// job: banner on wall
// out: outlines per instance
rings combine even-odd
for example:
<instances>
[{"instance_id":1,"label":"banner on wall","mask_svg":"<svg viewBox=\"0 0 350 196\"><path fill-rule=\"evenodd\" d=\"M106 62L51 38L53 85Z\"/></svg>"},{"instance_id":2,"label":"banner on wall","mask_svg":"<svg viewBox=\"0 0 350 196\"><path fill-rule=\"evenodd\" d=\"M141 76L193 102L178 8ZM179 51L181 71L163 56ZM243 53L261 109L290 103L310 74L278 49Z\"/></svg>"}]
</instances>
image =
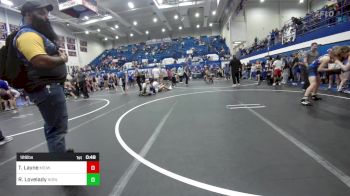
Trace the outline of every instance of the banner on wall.
<instances>
[{"instance_id":1,"label":"banner on wall","mask_svg":"<svg viewBox=\"0 0 350 196\"><path fill-rule=\"evenodd\" d=\"M75 51L76 49L75 45L69 44L67 44L67 48L68 50L72 50Z\"/></svg>"},{"instance_id":2,"label":"banner on wall","mask_svg":"<svg viewBox=\"0 0 350 196\"><path fill-rule=\"evenodd\" d=\"M19 30L21 28L17 25L9 24L10 30L11 33Z\"/></svg>"},{"instance_id":3,"label":"banner on wall","mask_svg":"<svg viewBox=\"0 0 350 196\"><path fill-rule=\"evenodd\" d=\"M58 36L58 46L61 48L65 48L65 37L63 36Z\"/></svg>"},{"instance_id":4,"label":"banner on wall","mask_svg":"<svg viewBox=\"0 0 350 196\"><path fill-rule=\"evenodd\" d=\"M83 47L87 47L87 41L80 40L80 46Z\"/></svg>"},{"instance_id":5,"label":"banner on wall","mask_svg":"<svg viewBox=\"0 0 350 196\"><path fill-rule=\"evenodd\" d=\"M87 52L87 41L81 40L80 40L80 51L83 52Z\"/></svg>"},{"instance_id":6,"label":"banner on wall","mask_svg":"<svg viewBox=\"0 0 350 196\"><path fill-rule=\"evenodd\" d=\"M87 52L87 48L85 47L80 47L80 51L83 52Z\"/></svg>"},{"instance_id":7,"label":"banner on wall","mask_svg":"<svg viewBox=\"0 0 350 196\"><path fill-rule=\"evenodd\" d=\"M171 38L164 38L162 39L154 39L146 41L146 45L154 44L167 42L171 42L172 41Z\"/></svg>"},{"instance_id":8,"label":"banner on wall","mask_svg":"<svg viewBox=\"0 0 350 196\"><path fill-rule=\"evenodd\" d=\"M77 53L74 51L68 51L68 56L77 56Z\"/></svg>"},{"instance_id":9,"label":"banner on wall","mask_svg":"<svg viewBox=\"0 0 350 196\"><path fill-rule=\"evenodd\" d=\"M1 41L5 41L7 37L7 30L6 23L0 22L0 39Z\"/></svg>"},{"instance_id":10,"label":"banner on wall","mask_svg":"<svg viewBox=\"0 0 350 196\"><path fill-rule=\"evenodd\" d=\"M67 44L71 44L75 45L75 38L67 37L66 36Z\"/></svg>"}]
</instances>

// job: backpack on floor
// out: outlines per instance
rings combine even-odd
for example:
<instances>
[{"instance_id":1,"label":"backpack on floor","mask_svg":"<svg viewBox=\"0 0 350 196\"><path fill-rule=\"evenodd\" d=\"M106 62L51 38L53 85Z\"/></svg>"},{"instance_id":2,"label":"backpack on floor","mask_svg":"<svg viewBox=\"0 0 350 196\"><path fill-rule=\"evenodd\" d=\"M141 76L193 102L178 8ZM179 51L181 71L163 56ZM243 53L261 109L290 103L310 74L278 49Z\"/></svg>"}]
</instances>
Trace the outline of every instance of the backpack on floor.
<instances>
[{"instance_id":1,"label":"backpack on floor","mask_svg":"<svg viewBox=\"0 0 350 196\"><path fill-rule=\"evenodd\" d=\"M13 41L18 31L16 31L12 33L6 38L5 46L3 46L0 50L0 79L5 80L9 83L10 86L15 88L17 89L23 89L28 81L26 68L24 64L17 55L17 48L14 46Z\"/></svg>"}]
</instances>

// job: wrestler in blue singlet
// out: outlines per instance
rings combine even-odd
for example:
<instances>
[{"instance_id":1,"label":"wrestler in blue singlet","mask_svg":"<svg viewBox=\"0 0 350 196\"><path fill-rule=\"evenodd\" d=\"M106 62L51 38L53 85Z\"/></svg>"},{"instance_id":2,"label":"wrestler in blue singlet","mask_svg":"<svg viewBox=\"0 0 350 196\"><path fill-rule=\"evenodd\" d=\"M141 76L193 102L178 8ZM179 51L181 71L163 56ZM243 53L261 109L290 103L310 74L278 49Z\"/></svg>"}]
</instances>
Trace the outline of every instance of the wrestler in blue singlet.
<instances>
[{"instance_id":1,"label":"wrestler in blue singlet","mask_svg":"<svg viewBox=\"0 0 350 196\"><path fill-rule=\"evenodd\" d=\"M329 55L325 55L323 56L322 56L312 62L308 67L308 75L309 77L311 76L315 76L315 78L318 74L318 68L321 63L321 58L326 57L324 56L328 56Z\"/></svg>"}]
</instances>

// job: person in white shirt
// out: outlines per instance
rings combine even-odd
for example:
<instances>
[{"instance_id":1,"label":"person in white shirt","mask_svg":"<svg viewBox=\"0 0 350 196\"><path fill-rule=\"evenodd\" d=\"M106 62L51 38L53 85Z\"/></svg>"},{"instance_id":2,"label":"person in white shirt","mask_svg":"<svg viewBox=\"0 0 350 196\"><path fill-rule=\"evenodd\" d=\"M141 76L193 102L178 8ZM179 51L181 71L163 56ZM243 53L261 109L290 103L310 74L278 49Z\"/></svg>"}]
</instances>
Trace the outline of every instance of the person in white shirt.
<instances>
[{"instance_id":1,"label":"person in white shirt","mask_svg":"<svg viewBox=\"0 0 350 196\"><path fill-rule=\"evenodd\" d=\"M154 69L153 67L152 74L154 79L157 80L158 80L160 75L160 71L159 67L155 67Z\"/></svg>"},{"instance_id":2,"label":"person in white shirt","mask_svg":"<svg viewBox=\"0 0 350 196\"><path fill-rule=\"evenodd\" d=\"M252 63L251 70L250 74L249 79L252 79L252 75L256 73L257 69L256 65L254 64L253 65Z\"/></svg>"},{"instance_id":3,"label":"person in white shirt","mask_svg":"<svg viewBox=\"0 0 350 196\"><path fill-rule=\"evenodd\" d=\"M154 80L152 84L153 90L154 88L154 93L158 93L159 91L159 82L158 84L157 80Z\"/></svg>"},{"instance_id":4,"label":"person in white shirt","mask_svg":"<svg viewBox=\"0 0 350 196\"><path fill-rule=\"evenodd\" d=\"M142 91L140 95L141 95L145 96L153 94L151 92L151 85L149 79L146 79L144 83L142 85Z\"/></svg>"},{"instance_id":5,"label":"person in white shirt","mask_svg":"<svg viewBox=\"0 0 350 196\"><path fill-rule=\"evenodd\" d=\"M180 83L183 83L182 80L183 82L184 70L182 66L180 66L177 71L180 81Z\"/></svg>"},{"instance_id":6,"label":"person in white shirt","mask_svg":"<svg viewBox=\"0 0 350 196\"><path fill-rule=\"evenodd\" d=\"M283 60L282 62L281 59L279 55L277 55L276 59L273 64L274 74L274 81L273 86L277 85L275 84L279 85L279 83L278 83L282 75L282 70L284 66L283 64Z\"/></svg>"},{"instance_id":7,"label":"person in white shirt","mask_svg":"<svg viewBox=\"0 0 350 196\"><path fill-rule=\"evenodd\" d=\"M173 88L174 86L175 88L177 81L177 77L178 77L176 69L176 67L173 67L171 70L172 74L172 78L171 79Z\"/></svg>"},{"instance_id":8,"label":"person in white shirt","mask_svg":"<svg viewBox=\"0 0 350 196\"><path fill-rule=\"evenodd\" d=\"M161 84L164 80L164 78L168 78L167 75L167 70L165 68L161 68L161 74L162 78L161 76L159 81Z\"/></svg>"}]
</instances>

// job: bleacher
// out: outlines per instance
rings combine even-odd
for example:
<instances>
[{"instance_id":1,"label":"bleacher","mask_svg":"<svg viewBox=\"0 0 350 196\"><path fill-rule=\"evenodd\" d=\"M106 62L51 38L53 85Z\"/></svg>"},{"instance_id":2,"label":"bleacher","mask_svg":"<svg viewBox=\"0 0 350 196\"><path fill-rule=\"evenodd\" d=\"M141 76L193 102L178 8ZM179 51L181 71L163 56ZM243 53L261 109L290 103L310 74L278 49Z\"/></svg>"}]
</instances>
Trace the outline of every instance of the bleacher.
<instances>
[{"instance_id":1,"label":"bleacher","mask_svg":"<svg viewBox=\"0 0 350 196\"><path fill-rule=\"evenodd\" d=\"M260 40L256 39L252 45L248 47L240 49L239 54L242 60L251 57L264 53L275 50L302 43L311 40L321 38L350 30L350 1L346 0L339 0L335 3L324 7L319 10L310 12L301 18L294 18L286 23L283 28L278 30L274 30L265 38Z\"/></svg>"},{"instance_id":2,"label":"bleacher","mask_svg":"<svg viewBox=\"0 0 350 196\"><path fill-rule=\"evenodd\" d=\"M229 49L224 40L221 36L201 36L200 38L188 37L176 39L173 39L168 42L159 43L155 44L150 44L142 43L124 46L107 50L102 53L89 64L93 68L97 68L108 69L115 62L115 66L119 67L123 66L127 62L132 62L136 61L139 65L142 62L147 61L147 64L152 64L157 62L161 62L163 59L170 58L178 59L183 58L190 56L192 57L203 56L210 54L217 54L220 58L226 56L224 55L229 55Z\"/></svg>"}]
</instances>

